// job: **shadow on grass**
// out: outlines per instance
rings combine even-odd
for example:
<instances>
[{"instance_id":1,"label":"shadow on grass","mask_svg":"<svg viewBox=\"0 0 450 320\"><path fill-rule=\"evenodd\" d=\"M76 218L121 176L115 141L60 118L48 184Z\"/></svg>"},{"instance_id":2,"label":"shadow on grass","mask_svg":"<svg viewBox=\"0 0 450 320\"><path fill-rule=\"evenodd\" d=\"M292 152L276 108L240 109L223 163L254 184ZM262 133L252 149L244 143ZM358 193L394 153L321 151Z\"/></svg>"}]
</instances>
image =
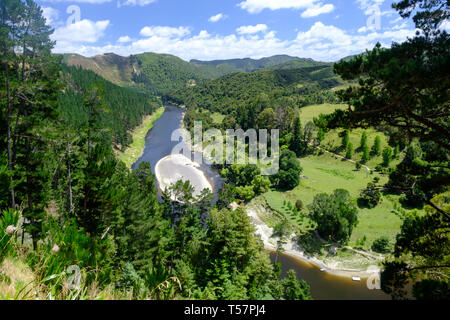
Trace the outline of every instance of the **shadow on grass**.
<instances>
[{"instance_id":1,"label":"shadow on grass","mask_svg":"<svg viewBox=\"0 0 450 320\"><path fill-rule=\"evenodd\" d=\"M310 255L319 254L321 253L321 251L325 246L325 244L321 242L316 233L314 230L310 230L299 236L298 237L298 242L297 240L298 245L302 247L305 252L306 253Z\"/></svg>"}]
</instances>

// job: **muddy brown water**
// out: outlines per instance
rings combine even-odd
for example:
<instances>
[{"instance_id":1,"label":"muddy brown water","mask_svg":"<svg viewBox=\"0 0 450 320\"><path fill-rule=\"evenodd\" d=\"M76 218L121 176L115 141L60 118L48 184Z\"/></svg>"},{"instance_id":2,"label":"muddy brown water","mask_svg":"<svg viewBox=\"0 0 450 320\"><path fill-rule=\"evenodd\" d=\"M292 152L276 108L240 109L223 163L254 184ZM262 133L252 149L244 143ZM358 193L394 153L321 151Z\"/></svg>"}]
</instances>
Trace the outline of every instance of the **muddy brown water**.
<instances>
[{"instance_id":1,"label":"muddy brown water","mask_svg":"<svg viewBox=\"0 0 450 320\"><path fill-rule=\"evenodd\" d=\"M281 264L282 276L286 275L288 271L292 269L296 272L298 279L303 279L310 285L312 297L316 300L389 300L392 298L380 290L370 290L367 286L367 278L361 278L360 282L353 281L351 277L344 277L330 274L320 270L320 268L312 264L286 255L279 255L278 260ZM270 254L272 261L275 261L276 254L272 252Z\"/></svg>"}]
</instances>

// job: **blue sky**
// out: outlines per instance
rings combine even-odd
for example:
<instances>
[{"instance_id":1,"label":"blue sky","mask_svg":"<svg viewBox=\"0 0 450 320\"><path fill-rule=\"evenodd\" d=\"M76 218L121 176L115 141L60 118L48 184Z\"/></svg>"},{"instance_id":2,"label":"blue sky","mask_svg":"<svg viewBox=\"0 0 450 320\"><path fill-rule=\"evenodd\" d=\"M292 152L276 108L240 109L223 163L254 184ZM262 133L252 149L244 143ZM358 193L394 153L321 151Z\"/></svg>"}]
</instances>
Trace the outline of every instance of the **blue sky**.
<instances>
[{"instance_id":1,"label":"blue sky","mask_svg":"<svg viewBox=\"0 0 450 320\"><path fill-rule=\"evenodd\" d=\"M204 0L37 0L44 10L48 23L56 29L52 37L57 43L54 51L60 53L78 53L89 57L111 51L124 56L145 52L169 53L186 60L195 59L207 60L250 57L258 58L279 54L285 54L325 61L335 61L348 55L358 53L373 47L378 41L388 47L393 41L400 42L413 35L415 31L411 21L402 20L391 7L392 0Z\"/></svg>"}]
</instances>

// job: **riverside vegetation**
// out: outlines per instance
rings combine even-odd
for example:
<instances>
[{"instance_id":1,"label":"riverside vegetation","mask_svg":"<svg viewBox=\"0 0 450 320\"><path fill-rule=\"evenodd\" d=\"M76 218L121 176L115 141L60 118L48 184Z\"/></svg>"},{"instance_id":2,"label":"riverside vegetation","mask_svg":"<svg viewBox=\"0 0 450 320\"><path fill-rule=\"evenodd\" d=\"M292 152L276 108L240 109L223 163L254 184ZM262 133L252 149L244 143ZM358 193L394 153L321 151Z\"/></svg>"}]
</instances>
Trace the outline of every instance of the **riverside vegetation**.
<instances>
[{"instance_id":1,"label":"riverside vegetation","mask_svg":"<svg viewBox=\"0 0 450 320\"><path fill-rule=\"evenodd\" d=\"M338 259L352 261L354 248L383 255L382 289L397 299L408 297L406 289L412 282L412 295L418 299L449 299L449 145L449 35L438 28L450 16L447 1L402 0L393 5L403 18L413 17L420 34L389 49L378 46L366 53L331 64L279 55L259 60L245 59L205 62L195 60L187 62L169 55L145 54L125 58L110 54L89 58L73 55L51 55L50 31L40 9L33 1L7 0L0 7L1 30L0 201L0 297L18 299L310 299L309 286L292 272L280 279L280 266L271 262L260 241L253 236L255 229L245 211L245 205L258 199L268 208L264 220L280 237L279 254L287 236L294 232L299 244L309 253L323 258L330 256L332 246ZM132 172L116 155L137 141L131 133L143 120L161 107L162 102L187 106L183 124L190 129L195 121L202 121L204 128L279 129L282 149L279 174L265 178L257 165L216 166L226 181L215 206L206 192L197 200L189 183L175 183L158 202L150 165L145 163ZM70 266L79 267L82 280L80 286L68 286L67 275ZM243 203L237 210L227 209L232 202ZM170 201L174 193L183 203Z\"/></svg>"}]
</instances>

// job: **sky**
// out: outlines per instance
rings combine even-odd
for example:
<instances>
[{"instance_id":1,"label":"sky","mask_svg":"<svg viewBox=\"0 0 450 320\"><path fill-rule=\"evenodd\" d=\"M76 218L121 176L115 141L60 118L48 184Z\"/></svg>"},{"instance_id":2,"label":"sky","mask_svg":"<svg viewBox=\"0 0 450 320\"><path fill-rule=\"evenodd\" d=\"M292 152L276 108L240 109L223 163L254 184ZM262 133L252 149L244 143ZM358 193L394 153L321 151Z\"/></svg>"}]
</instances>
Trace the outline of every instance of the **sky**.
<instances>
[{"instance_id":1,"label":"sky","mask_svg":"<svg viewBox=\"0 0 450 320\"><path fill-rule=\"evenodd\" d=\"M332 62L352 54L356 54L372 48L378 42L387 47L394 42L402 42L416 33L412 20L403 20L391 6L392 0L36 0L42 7L46 20L55 30L51 38L56 41L54 53L77 53L88 57L111 52L124 56L146 52L166 53L174 55L188 61L192 59L209 60L251 57L256 59L281 54Z\"/></svg>"}]
</instances>

